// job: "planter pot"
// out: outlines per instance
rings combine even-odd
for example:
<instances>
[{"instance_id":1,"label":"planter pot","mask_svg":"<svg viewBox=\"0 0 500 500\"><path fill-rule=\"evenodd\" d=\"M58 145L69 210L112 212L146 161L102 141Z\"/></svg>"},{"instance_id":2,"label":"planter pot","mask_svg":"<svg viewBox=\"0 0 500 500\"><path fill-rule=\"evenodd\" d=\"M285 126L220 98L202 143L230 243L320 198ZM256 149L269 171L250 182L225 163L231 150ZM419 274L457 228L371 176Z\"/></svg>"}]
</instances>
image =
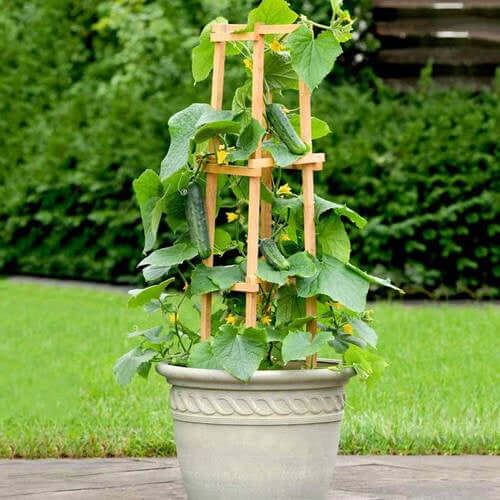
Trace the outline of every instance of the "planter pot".
<instances>
[{"instance_id":1,"label":"planter pot","mask_svg":"<svg viewBox=\"0 0 500 500\"><path fill-rule=\"evenodd\" d=\"M185 486L190 500L292 500L311 500L327 498L333 475L345 398L343 387L354 372L349 369L340 373L323 368L312 370L257 371L247 383L239 382L224 371L186 368L160 363L156 369L172 386L170 401L177 451Z\"/></svg>"}]
</instances>

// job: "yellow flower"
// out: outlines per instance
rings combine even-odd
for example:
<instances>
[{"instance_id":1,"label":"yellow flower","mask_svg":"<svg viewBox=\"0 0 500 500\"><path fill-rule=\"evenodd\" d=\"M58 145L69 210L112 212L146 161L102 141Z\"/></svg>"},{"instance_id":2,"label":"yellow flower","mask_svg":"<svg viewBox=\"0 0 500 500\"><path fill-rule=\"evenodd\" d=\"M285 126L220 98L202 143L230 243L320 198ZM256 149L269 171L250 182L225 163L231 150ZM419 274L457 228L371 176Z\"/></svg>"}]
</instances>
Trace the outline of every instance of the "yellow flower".
<instances>
[{"instance_id":1,"label":"yellow flower","mask_svg":"<svg viewBox=\"0 0 500 500\"><path fill-rule=\"evenodd\" d=\"M277 190L278 195L290 195L292 194L292 190L290 186L287 183L283 185Z\"/></svg>"},{"instance_id":2,"label":"yellow flower","mask_svg":"<svg viewBox=\"0 0 500 500\"><path fill-rule=\"evenodd\" d=\"M342 326L342 330L343 329L345 333L349 334L349 335L353 333L354 330L353 329L352 325L348 324L346 324Z\"/></svg>"},{"instance_id":3,"label":"yellow flower","mask_svg":"<svg viewBox=\"0 0 500 500\"><path fill-rule=\"evenodd\" d=\"M176 314L174 313L170 313L169 317L169 321L172 323L175 323L176 319Z\"/></svg>"},{"instance_id":4,"label":"yellow flower","mask_svg":"<svg viewBox=\"0 0 500 500\"><path fill-rule=\"evenodd\" d=\"M282 109L285 114L289 114L290 112L290 110L284 106L282 106Z\"/></svg>"},{"instance_id":5,"label":"yellow flower","mask_svg":"<svg viewBox=\"0 0 500 500\"><path fill-rule=\"evenodd\" d=\"M251 59L245 58L243 62L246 68L250 71L252 71L253 67Z\"/></svg>"},{"instance_id":6,"label":"yellow flower","mask_svg":"<svg viewBox=\"0 0 500 500\"><path fill-rule=\"evenodd\" d=\"M183 287L183 291L187 291L188 287L188 283L185 283Z\"/></svg>"},{"instance_id":7,"label":"yellow flower","mask_svg":"<svg viewBox=\"0 0 500 500\"><path fill-rule=\"evenodd\" d=\"M216 152L216 157L218 165L219 164L223 164L227 163L225 161L228 154L228 152L224 150L220 150Z\"/></svg>"},{"instance_id":8,"label":"yellow flower","mask_svg":"<svg viewBox=\"0 0 500 500\"><path fill-rule=\"evenodd\" d=\"M271 50L272 51L277 52L286 50L285 49L285 47L279 43L278 39L274 38L270 44L269 46Z\"/></svg>"},{"instance_id":9,"label":"yellow flower","mask_svg":"<svg viewBox=\"0 0 500 500\"><path fill-rule=\"evenodd\" d=\"M232 212L227 212L226 214L227 222L230 223L237 220L239 217L240 216L236 213Z\"/></svg>"},{"instance_id":10,"label":"yellow flower","mask_svg":"<svg viewBox=\"0 0 500 500\"><path fill-rule=\"evenodd\" d=\"M349 12L348 11L344 11L345 13L345 20L349 21L347 22L352 22L352 20Z\"/></svg>"},{"instance_id":11,"label":"yellow flower","mask_svg":"<svg viewBox=\"0 0 500 500\"><path fill-rule=\"evenodd\" d=\"M234 325L236 323L237 319L234 315L230 313L226 316L225 321L228 324Z\"/></svg>"},{"instance_id":12,"label":"yellow flower","mask_svg":"<svg viewBox=\"0 0 500 500\"><path fill-rule=\"evenodd\" d=\"M328 301L327 304L328 305L333 308L337 309L338 310L342 308L342 304L339 302Z\"/></svg>"},{"instance_id":13,"label":"yellow flower","mask_svg":"<svg viewBox=\"0 0 500 500\"><path fill-rule=\"evenodd\" d=\"M261 317L261 323L265 325L269 325L271 322L271 318L267 315L265 315Z\"/></svg>"},{"instance_id":14,"label":"yellow flower","mask_svg":"<svg viewBox=\"0 0 500 500\"><path fill-rule=\"evenodd\" d=\"M290 238L288 234L286 233L282 233L281 236L281 240L284 241L290 241Z\"/></svg>"}]
</instances>

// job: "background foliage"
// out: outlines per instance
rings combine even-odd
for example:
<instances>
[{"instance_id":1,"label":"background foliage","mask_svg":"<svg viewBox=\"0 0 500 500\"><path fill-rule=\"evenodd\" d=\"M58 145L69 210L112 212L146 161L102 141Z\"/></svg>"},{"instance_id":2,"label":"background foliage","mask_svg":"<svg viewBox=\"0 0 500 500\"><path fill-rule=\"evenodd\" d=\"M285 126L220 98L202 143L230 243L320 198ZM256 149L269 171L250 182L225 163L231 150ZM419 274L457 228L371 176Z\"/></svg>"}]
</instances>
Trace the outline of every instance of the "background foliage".
<instances>
[{"instance_id":1,"label":"background foliage","mask_svg":"<svg viewBox=\"0 0 500 500\"><path fill-rule=\"evenodd\" d=\"M3 0L0 18L0 153L0 271L118 281L133 281L142 246L139 211L132 197L131 180L147 167L157 169L168 147L167 117L192 102L208 102L208 85L193 86L188 53L196 43L201 26L218 14L238 23L254 2L247 0L117 0L113 1L37 0L22 3ZM497 91L436 90L426 76L417 90L406 94L394 94L364 70L361 63L377 45L369 31L369 12L365 2L351 2L362 21L355 41L315 97L314 114L328 121L334 132L315 147L326 152L328 161L318 183L319 193L345 202L371 220L362 235L353 233L355 259L368 270L388 272L396 282L405 284L412 291L438 297L451 295L496 296L494 285L500 275L499 251L492 243L498 232L499 151L500 96ZM328 17L328 3L316 0L302 4L302 10L320 22ZM228 89L237 80L242 68L229 67Z\"/></svg>"}]
</instances>

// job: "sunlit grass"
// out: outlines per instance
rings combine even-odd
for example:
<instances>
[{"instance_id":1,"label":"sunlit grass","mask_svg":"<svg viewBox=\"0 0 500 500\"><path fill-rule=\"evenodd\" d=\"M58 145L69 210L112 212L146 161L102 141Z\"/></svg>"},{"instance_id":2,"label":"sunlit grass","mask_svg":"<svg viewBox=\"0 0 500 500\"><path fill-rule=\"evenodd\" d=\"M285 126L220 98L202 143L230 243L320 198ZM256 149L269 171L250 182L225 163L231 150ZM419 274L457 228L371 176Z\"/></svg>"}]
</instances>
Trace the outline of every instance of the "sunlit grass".
<instances>
[{"instance_id":1,"label":"sunlit grass","mask_svg":"<svg viewBox=\"0 0 500 500\"><path fill-rule=\"evenodd\" d=\"M156 455L175 454L171 422L167 409L167 387L163 379L152 372L148 381L136 380L126 389L121 389L114 380L111 370L114 360L132 345L125 335L136 324L143 326L153 325L152 319L141 312L126 310L124 295L120 293L0 282L0 455L5 457ZM391 363L382 380L371 390L355 379L347 387L348 403L341 440L341 452L349 453L498 453L499 432L497 407L500 397L498 384L500 313L499 306L412 306L381 304L375 307L381 352Z\"/></svg>"}]
</instances>

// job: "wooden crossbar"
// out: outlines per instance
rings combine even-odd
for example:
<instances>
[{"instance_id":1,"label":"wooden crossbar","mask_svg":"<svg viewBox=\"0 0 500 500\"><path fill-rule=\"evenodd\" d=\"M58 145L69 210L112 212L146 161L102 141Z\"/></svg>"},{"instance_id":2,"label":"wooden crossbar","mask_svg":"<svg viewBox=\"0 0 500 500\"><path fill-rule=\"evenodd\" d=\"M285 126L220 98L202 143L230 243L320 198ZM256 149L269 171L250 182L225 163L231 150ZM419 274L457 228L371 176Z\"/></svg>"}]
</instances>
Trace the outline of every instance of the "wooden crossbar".
<instances>
[{"instance_id":1,"label":"wooden crossbar","mask_svg":"<svg viewBox=\"0 0 500 500\"><path fill-rule=\"evenodd\" d=\"M267 34L274 34L279 35L291 33L293 31L298 28L299 24L269 25L264 25L256 22L253 31L246 32L242 31L246 28L246 25L236 24L214 24L210 39L213 42L251 41L257 40L259 36Z\"/></svg>"},{"instance_id":2,"label":"wooden crossbar","mask_svg":"<svg viewBox=\"0 0 500 500\"><path fill-rule=\"evenodd\" d=\"M276 166L272 157L262 151L262 140L251 159L247 161L247 166L233 166L211 162L205 165L206 179L206 208L210 239L212 247L214 242L217 189L217 174L244 176L249 178L248 227L247 246L247 272L245 281L236 283L230 290L234 292L242 292L246 294L245 320L247 326L255 326L257 319L257 295L260 285L266 289L268 285L257 277L259 231L262 238L270 237L272 232L272 216L270 204L260 200L260 191L262 181L269 189L272 185L272 168ZM214 109L222 109L222 102L224 78L225 47L227 42L242 40L253 41L252 68L252 116L265 128L264 77L264 63L265 35L291 33L299 25L265 25L256 23L252 32L244 32L246 25L238 24L216 24L212 26L211 40L215 43L212 85L212 95L211 104ZM316 235L314 213L314 172L322 169L325 158L325 154L311 152L285 168L300 170L302 174L302 194L304 202L304 249L315 256L316 250ZM310 92L303 81L299 79L300 130L302 139L311 146L311 115ZM201 324L200 335L203 341L209 337L211 325L211 294L204 294L201 300ZM306 302L306 315L316 316L316 298L308 298ZM315 335L317 327L315 319L306 325L309 332ZM315 367L316 357L310 357L306 360L310 367ZM210 147L213 152L217 151L218 144L212 140ZM203 262L208 266L213 265L213 255ZM273 95L268 95L269 102Z\"/></svg>"}]
</instances>

